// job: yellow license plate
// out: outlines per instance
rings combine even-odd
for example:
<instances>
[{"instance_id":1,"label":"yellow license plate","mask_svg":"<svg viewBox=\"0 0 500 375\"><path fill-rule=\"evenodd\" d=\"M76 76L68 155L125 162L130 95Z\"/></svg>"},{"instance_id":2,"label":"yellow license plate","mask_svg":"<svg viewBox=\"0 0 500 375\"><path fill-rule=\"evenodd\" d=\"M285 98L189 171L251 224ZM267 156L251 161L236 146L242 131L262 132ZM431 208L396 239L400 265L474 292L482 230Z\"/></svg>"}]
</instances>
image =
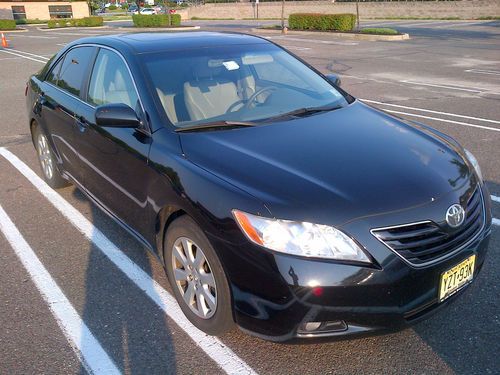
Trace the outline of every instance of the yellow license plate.
<instances>
[{"instance_id":1,"label":"yellow license plate","mask_svg":"<svg viewBox=\"0 0 500 375\"><path fill-rule=\"evenodd\" d=\"M473 280L474 269L476 256L472 255L459 264L445 272L441 274L439 297L440 302L444 300L453 294L463 286Z\"/></svg>"}]
</instances>

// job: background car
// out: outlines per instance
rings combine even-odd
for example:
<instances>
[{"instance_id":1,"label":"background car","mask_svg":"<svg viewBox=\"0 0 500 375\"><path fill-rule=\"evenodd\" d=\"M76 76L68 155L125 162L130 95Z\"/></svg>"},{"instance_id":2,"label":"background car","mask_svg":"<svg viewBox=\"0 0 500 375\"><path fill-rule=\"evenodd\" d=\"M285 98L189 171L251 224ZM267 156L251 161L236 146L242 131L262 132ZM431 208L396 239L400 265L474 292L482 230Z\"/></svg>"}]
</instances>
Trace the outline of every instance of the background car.
<instances>
[{"instance_id":1,"label":"background car","mask_svg":"<svg viewBox=\"0 0 500 375\"><path fill-rule=\"evenodd\" d=\"M158 6L154 6L153 9L155 10L156 14L160 14L165 13L165 8L162 6L156 5Z\"/></svg>"},{"instance_id":2,"label":"background car","mask_svg":"<svg viewBox=\"0 0 500 375\"><path fill-rule=\"evenodd\" d=\"M138 14L139 12L139 7L138 9L137 5L130 5L128 9L128 12L132 14Z\"/></svg>"},{"instance_id":3,"label":"background car","mask_svg":"<svg viewBox=\"0 0 500 375\"><path fill-rule=\"evenodd\" d=\"M151 8L142 8L139 12L140 14L145 15L153 15L157 13L155 9Z\"/></svg>"}]
</instances>

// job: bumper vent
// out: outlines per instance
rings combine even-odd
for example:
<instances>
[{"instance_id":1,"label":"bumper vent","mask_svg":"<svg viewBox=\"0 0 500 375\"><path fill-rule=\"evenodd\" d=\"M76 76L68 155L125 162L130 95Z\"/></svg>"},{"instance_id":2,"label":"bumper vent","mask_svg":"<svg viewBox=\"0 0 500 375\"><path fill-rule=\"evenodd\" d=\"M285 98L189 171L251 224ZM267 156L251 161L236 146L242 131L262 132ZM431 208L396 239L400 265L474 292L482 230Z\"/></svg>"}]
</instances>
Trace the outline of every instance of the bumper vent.
<instances>
[{"instance_id":1,"label":"bumper vent","mask_svg":"<svg viewBox=\"0 0 500 375\"><path fill-rule=\"evenodd\" d=\"M482 229L484 224L484 211L482 195L479 186L469 199L467 203L465 222L459 227L452 231L448 228L444 229L433 222L428 221L385 228L372 229L372 234L392 250L412 264L418 266L430 263L444 257L465 245L474 239Z\"/></svg>"}]
</instances>

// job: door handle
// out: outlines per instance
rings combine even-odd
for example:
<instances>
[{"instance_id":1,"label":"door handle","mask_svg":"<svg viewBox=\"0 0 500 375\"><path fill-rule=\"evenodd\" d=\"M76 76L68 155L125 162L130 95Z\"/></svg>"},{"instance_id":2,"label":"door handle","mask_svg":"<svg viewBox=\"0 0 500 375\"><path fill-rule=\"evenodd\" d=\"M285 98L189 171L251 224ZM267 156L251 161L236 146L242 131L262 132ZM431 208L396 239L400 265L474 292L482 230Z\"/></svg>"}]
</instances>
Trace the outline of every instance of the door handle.
<instances>
[{"instance_id":1,"label":"door handle","mask_svg":"<svg viewBox=\"0 0 500 375\"><path fill-rule=\"evenodd\" d=\"M75 116L75 119L76 121L80 131L83 132L88 128L89 124L87 120L86 120L84 116Z\"/></svg>"},{"instance_id":2,"label":"door handle","mask_svg":"<svg viewBox=\"0 0 500 375\"><path fill-rule=\"evenodd\" d=\"M44 94L43 92L39 94L39 95L33 106L33 112L38 115L40 115L42 111L43 106L47 103L47 101L44 96Z\"/></svg>"}]
</instances>

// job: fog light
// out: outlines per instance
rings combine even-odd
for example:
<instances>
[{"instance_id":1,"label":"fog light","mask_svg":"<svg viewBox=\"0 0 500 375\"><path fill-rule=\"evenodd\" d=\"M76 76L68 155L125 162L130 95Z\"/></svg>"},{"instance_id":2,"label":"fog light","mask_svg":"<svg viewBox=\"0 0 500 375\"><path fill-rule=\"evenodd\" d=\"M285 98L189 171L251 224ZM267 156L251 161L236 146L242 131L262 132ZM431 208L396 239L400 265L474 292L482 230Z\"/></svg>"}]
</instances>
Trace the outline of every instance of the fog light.
<instances>
[{"instance_id":1,"label":"fog light","mask_svg":"<svg viewBox=\"0 0 500 375\"><path fill-rule=\"evenodd\" d=\"M348 327L346 322L342 320L337 321L313 322L304 323L300 326L297 332L298 335L320 335L339 332L347 330Z\"/></svg>"},{"instance_id":2,"label":"fog light","mask_svg":"<svg viewBox=\"0 0 500 375\"><path fill-rule=\"evenodd\" d=\"M311 331L315 331L321 327L322 323L323 322L308 322L303 325L304 330L309 332Z\"/></svg>"}]
</instances>

